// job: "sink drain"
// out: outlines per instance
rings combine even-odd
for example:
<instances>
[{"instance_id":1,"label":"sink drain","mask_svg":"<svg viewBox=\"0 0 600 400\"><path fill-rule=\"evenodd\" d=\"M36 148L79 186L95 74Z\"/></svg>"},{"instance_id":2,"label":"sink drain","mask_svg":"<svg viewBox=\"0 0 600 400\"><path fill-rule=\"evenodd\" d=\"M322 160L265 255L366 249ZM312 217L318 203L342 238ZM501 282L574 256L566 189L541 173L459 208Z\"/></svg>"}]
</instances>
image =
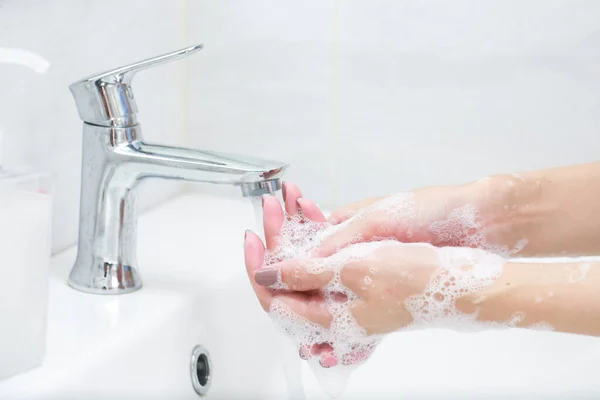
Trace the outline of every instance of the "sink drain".
<instances>
[{"instance_id":1,"label":"sink drain","mask_svg":"<svg viewBox=\"0 0 600 400\"><path fill-rule=\"evenodd\" d=\"M203 346L197 345L193 350L191 356L190 368L192 385L194 389L200 396L204 396L210 388L212 367L209 353Z\"/></svg>"}]
</instances>

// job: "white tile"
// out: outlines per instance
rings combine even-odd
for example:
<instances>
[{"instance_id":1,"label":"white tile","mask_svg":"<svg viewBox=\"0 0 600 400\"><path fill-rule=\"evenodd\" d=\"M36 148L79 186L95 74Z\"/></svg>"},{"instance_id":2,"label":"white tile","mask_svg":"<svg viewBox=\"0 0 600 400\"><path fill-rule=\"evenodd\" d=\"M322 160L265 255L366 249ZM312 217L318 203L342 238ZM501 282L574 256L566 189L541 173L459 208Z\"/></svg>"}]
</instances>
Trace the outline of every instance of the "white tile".
<instances>
[{"instance_id":1,"label":"white tile","mask_svg":"<svg viewBox=\"0 0 600 400\"><path fill-rule=\"evenodd\" d=\"M0 47L21 48L38 53L52 64L46 75L39 76L22 67L0 64L0 127L5 133L5 160L7 164L24 164L52 172L55 181L53 249L59 249L76 242L79 200L82 127L68 88L69 84L90 74L174 50L183 46L183 1L139 0L123 2L115 0L97 1L56 0L23 2L14 0L3 0L0 6ZM145 136L148 141L184 144L183 114L185 109L183 105L181 65L174 64L141 73L133 80ZM140 200L141 207L146 207L170 196L178 190L178 185L155 182L153 194L145 193Z\"/></svg>"},{"instance_id":2,"label":"white tile","mask_svg":"<svg viewBox=\"0 0 600 400\"><path fill-rule=\"evenodd\" d=\"M600 76L590 70L600 62L600 21L600 2L430 2L426 3L382 1L367 2L347 1L340 6L339 75L339 103L340 115L338 151L339 202L343 203L367 196L405 190L425 185L461 183L493 173L508 172L597 160L600 137L596 132L600 122L599 96Z\"/></svg>"},{"instance_id":3,"label":"white tile","mask_svg":"<svg viewBox=\"0 0 600 400\"><path fill-rule=\"evenodd\" d=\"M232 1L197 1L188 3L188 37L204 41L207 48L189 64L190 83L188 103L190 140L195 146L280 158L293 164L288 179L299 181L307 193L325 205L345 203L369 195L388 193L425 185L458 183L494 173L543 167L595 160L600 137L596 132L599 121L598 98L600 78L595 69L600 57L600 3L592 1L453 1L414 2L390 0L360 1L303 2Z\"/></svg>"},{"instance_id":4,"label":"white tile","mask_svg":"<svg viewBox=\"0 0 600 400\"><path fill-rule=\"evenodd\" d=\"M286 179L300 183L306 195L322 203L331 203L334 180L332 175L331 134L333 121L332 112L332 62L330 41L332 10L330 2L310 1L306 2L234 1L207 2L196 1L189 3L187 23L190 37L205 42L205 49L188 63L190 84L188 95L190 142L196 147L251 155L285 161L292 164Z\"/></svg>"},{"instance_id":5,"label":"white tile","mask_svg":"<svg viewBox=\"0 0 600 400\"><path fill-rule=\"evenodd\" d=\"M287 179L299 182L306 194L327 207L367 196L434 184L456 183L494 173L597 160L600 80L596 67L600 61L600 2L591 1L452 1L415 2L386 0L304 1L180 0L34 1L0 0L0 46L32 50L50 61L51 67L45 75L37 75L23 67L0 64L0 129L5 132L4 161L8 164L24 164L52 172L55 180L54 250L76 242L79 197L81 126L67 85L89 74L200 42L207 47L191 59L138 74L134 84L146 141L241 153L286 161L292 165ZM141 187L141 206L148 207L176 193L180 186L154 180Z\"/></svg>"}]
</instances>

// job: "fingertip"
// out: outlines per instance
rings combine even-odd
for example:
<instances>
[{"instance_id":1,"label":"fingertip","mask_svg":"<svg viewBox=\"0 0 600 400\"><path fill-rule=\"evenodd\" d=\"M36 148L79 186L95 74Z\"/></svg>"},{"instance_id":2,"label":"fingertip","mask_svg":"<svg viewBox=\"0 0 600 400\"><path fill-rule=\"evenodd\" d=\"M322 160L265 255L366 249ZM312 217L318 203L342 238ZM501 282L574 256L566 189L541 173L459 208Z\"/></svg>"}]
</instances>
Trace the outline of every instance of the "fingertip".
<instances>
[{"instance_id":1,"label":"fingertip","mask_svg":"<svg viewBox=\"0 0 600 400\"><path fill-rule=\"evenodd\" d=\"M309 199L302 198L298 198L297 201L298 208L302 211L303 215L308 219L314 222L326 222L326 218L316 203Z\"/></svg>"},{"instance_id":2,"label":"fingertip","mask_svg":"<svg viewBox=\"0 0 600 400\"><path fill-rule=\"evenodd\" d=\"M291 182L287 182L283 184L284 192L284 199L285 209L288 215L294 215L298 213L297 199L301 197L302 194L298 186Z\"/></svg>"},{"instance_id":3,"label":"fingertip","mask_svg":"<svg viewBox=\"0 0 600 400\"><path fill-rule=\"evenodd\" d=\"M270 194L264 194L262 197L262 202L263 208L274 208L276 205L279 209L281 207L280 206L279 202L276 197Z\"/></svg>"},{"instance_id":4,"label":"fingertip","mask_svg":"<svg viewBox=\"0 0 600 400\"><path fill-rule=\"evenodd\" d=\"M308 344L304 344L300 346L299 351L299 357L304 360L308 360L311 356L311 350L312 346Z\"/></svg>"},{"instance_id":5,"label":"fingertip","mask_svg":"<svg viewBox=\"0 0 600 400\"><path fill-rule=\"evenodd\" d=\"M246 229L244 236L244 239L245 243L254 245L258 243L262 244L262 240L261 240L260 236L250 229Z\"/></svg>"},{"instance_id":6,"label":"fingertip","mask_svg":"<svg viewBox=\"0 0 600 400\"><path fill-rule=\"evenodd\" d=\"M322 368L330 368L336 366L338 363L337 359L334 355L333 352L325 352L321 354L319 362Z\"/></svg>"},{"instance_id":7,"label":"fingertip","mask_svg":"<svg viewBox=\"0 0 600 400\"><path fill-rule=\"evenodd\" d=\"M286 182L282 182L282 195L284 202L285 202L287 195L287 187L288 183Z\"/></svg>"}]
</instances>

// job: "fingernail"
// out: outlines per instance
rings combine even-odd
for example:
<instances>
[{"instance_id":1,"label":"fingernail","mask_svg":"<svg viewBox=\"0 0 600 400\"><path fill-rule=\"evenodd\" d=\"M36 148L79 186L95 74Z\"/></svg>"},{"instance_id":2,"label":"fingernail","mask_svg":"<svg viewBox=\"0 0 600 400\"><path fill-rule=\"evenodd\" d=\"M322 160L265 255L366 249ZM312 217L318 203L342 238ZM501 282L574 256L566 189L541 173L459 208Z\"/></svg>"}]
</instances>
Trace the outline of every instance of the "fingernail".
<instances>
[{"instance_id":1,"label":"fingernail","mask_svg":"<svg viewBox=\"0 0 600 400\"><path fill-rule=\"evenodd\" d=\"M337 359L332 355L326 355L328 356L321 357L321 359L319 362L322 368L329 368L333 367L337 365Z\"/></svg>"},{"instance_id":2,"label":"fingernail","mask_svg":"<svg viewBox=\"0 0 600 400\"><path fill-rule=\"evenodd\" d=\"M300 210L302 209L302 203L304 199L302 198L298 198L296 202L297 205Z\"/></svg>"},{"instance_id":3,"label":"fingernail","mask_svg":"<svg viewBox=\"0 0 600 400\"><path fill-rule=\"evenodd\" d=\"M287 186L286 182L283 182L282 185L282 193L283 199L285 202L286 198L286 184Z\"/></svg>"},{"instance_id":4,"label":"fingernail","mask_svg":"<svg viewBox=\"0 0 600 400\"><path fill-rule=\"evenodd\" d=\"M263 268L256 272L254 277L257 284L263 286L270 286L277 283L278 277L278 269L274 268Z\"/></svg>"}]
</instances>

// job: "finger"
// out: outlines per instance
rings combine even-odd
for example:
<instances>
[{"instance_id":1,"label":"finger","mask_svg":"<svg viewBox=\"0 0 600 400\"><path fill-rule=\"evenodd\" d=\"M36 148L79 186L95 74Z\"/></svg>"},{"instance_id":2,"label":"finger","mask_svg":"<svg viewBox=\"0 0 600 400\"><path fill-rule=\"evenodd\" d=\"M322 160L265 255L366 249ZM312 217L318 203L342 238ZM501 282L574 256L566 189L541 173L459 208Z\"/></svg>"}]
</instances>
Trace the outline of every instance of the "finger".
<instances>
[{"instance_id":1,"label":"finger","mask_svg":"<svg viewBox=\"0 0 600 400\"><path fill-rule=\"evenodd\" d=\"M333 348L330 344L326 343L315 343L313 344L309 343L305 343L300 346L299 351L299 355L301 359L307 360L315 356L319 356L320 358L321 353L326 352L333 352Z\"/></svg>"},{"instance_id":2,"label":"finger","mask_svg":"<svg viewBox=\"0 0 600 400\"><path fill-rule=\"evenodd\" d=\"M264 255L265 249L260 237L253 232L249 231L246 231L244 242L244 251L246 270L250 279L252 286L261 305L265 311L269 310L273 294L266 288L255 283L254 276L256 270L260 269L264 262Z\"/></svg>"},{"instance_id":3,"label":"finger","mask_svg":"<svg viewBox=\"0 0 600 400\"><path fill-rule=\"evenodd\" d=\"M279 235L284 222L284 213L278 200L274 196L264 195L262 199L263 203L263 224L267 248L270 250L277 248L279 241Z\"/></svg>"},{"instance_id":4,"label":"finger","mask_svg":"<svg viewBox=\"0 0 600 400\"><path fill-rule=\"evenodd\" d=\"M335 253L339 250L351 244L371 240L373 235L369 230L368 220L365 218L347 220L344 224L339 225L333 230L335 231L324 238L314 251L314 254L320 257L327 257Z\"/></svg>"},{"instance_id":5,"label":"finger","mask_svg":"<svg viewBox=\"0 0 600 400\"><path fill-rule=\"evenodd\" d=\"M332 319L331 315L327 309L326 304L323 297L319 295L309 295L297 292L290 293L279 293L273 298L281 302L294 313L301 317L303 317L312 322L320 325L326 328L329 328Z\"/></svg>"},{"instance_id":6,"label":"finger","mask_svg":"<svg viewBox=\"0 0 600 400\"><path fill-rule=\"evenodd\" d=\"M323 342L321 343L317 343L312 346L311 353L314 356L319 356L323 353L331 353L333 352L333 348L329 343Z\"/></svg>"},{"instance_id":7,"label":"finger","mask_svg":"<svg viewBox=\"0 0 600 400\"><path fill-rule=\"evenodd\" d=\"M321 353L319 362L322 368L330 368L336 366L338 363L338 361L333 352L334 351L329 351L331 352L323 352Z\"/></svg>"},{"instance_id":8,"label":"finger","mask_svg":"<svg viewBox=\"0 0 600 400\"><path fill-rule=\"evenodd\" d=\"M345 263L340 273L340 279L342 284L351 291L359 296L364 297L368 295L371 288L371 283L373 279L373 273L370 272L369 268L375 265L373 262L368 260L362 260L353 260Z\"/></svg>"},{"instance_id":9,"label":"finger","mask_svg":"<svg viewBox=\"0 0 600 400\"><path fill-rule=\"evenodd\" d=\"M312 201L308 199L302 198L297 198L297 204L299 208L302 212L305 217L310 220L316 222L327 222L325 217L317 205Z\"/></svg>"},{"instance_id":10,"label":"finger","mask_svg":"<svg viewBox=\"0 0 600 400\"><path fill-rule=\"evenodd\" d=\"M285 210L287 214L291 216L296 215L298 211L298 207L297 200L302 197L302 193L296 184L288 182L284 182L282 186L282 192L285 206Z\"/></svg>"},{"instance_id":11,"label":"finger","mask_svg":"<svg viewBox=\"0 0 600 400\"><path fill-rule=\"evenodd\" d=\"M329 222L336 225L345 221L354 215L360 210L367 207L380 200L385 197L372 197L361 200L357 202L346 205L339 208L332 213L327 220Z\"/></svg>"},{"instance_id":12,"label":"finger","mask_svg":"<svg viewBox=\"0 0 600 400\"><path fill-rule=\"evenodd\" d=\"M304 360L308 360L311 356L311 350L313 346L310 344L302 344L299 349L299 357Z\"/></svg>"},{"instance_id":13,"label":"finger","mask_svg":"<svg viewBox=\"0 0 600 400\"><path fill-rule=\"evenodd\" d=\"M319 289L326 285L333 277L333 271L325 271L314 273L309 271L316 268L321 269L325 261L316 259L318 260L286 260L256 271L254 276L256 284L267 287L274 285L280 281L284 283L289 290L298 291L309 291Z\"/></svg>"}]
</instances>

